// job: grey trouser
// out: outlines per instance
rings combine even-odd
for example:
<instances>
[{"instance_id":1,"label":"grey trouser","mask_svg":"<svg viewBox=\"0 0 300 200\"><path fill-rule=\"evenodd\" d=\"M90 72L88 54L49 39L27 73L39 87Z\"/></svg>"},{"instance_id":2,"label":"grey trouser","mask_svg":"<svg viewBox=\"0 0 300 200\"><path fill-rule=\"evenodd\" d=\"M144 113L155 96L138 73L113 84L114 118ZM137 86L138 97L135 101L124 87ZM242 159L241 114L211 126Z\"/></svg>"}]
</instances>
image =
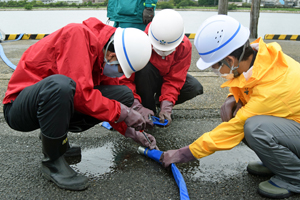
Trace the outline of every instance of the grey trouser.
<instances>
[{"instance_id":1,"label":"grey trouser","mask_svg":"<svg viewBox=\"0 0 300 200\"><path fill-rule=\"evenodd\" d=\"M74 99L76 84L72 79L63 75L52 75L44 79L33 85L29 86L22 90L15 100L11 103L5 104L3 108L5 120L12 129L24 132L36 130L36 129L40 128L43 134L51 138L59 138L64 135L69 131L74 132L81 132L86 130L101 122L101 121L91 116L80 113L74 109ZM105 97L116 100L130 107L134 100L133 93L127 86L121 85L102 85L93 87L99 90L102 94Z\"/></svg>"},{"instance_id":2,"label":"grey trouser","mask_svg":"<svg viewBox=\"0 0 300 200\"><path fill-rule=\"evenodd\" d=\"M249 146L257 155L266 167L272 171L275 175L271 179L277 186L284 188L293 192L300 193L300 124L292 120L278 117L261 115L252 117L246 120L244 128L245 139Z\"/></svg>"}]
</instances>

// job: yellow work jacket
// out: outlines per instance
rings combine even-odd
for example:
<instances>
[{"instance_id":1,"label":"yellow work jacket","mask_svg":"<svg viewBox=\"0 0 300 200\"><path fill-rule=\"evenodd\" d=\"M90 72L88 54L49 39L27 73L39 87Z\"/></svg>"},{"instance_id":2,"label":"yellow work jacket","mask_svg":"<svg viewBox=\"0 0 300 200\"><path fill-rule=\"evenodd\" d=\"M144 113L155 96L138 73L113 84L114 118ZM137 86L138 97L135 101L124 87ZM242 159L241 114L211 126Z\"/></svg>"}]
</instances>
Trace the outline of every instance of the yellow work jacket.
<instances>
[{"instance_id":1,"label":"yellow work jacket","mask_svg":"<svg viewBox=\"0 0 300 200\"><path fill-rule=\"evenodd\" d=\"M260 38L251 43L253 44L258 43L258 52L252 68L252 76L246 80L243 74L238 77L224 83L221 87L230 87L229 91L235 97L236 103L240 99L243 103L244 106L238 111L235 117L228 122L223 122L210 132L205 133L190 145L189 148L194 156L199 159L220 150L229 150L239 144L244 137L244 124L247 119L253 116L260 115L269 115L293 120L300 123L300 64L290 57L283 53L279 44L274 42L267 44Z\"/></svg>"}]
</instances>

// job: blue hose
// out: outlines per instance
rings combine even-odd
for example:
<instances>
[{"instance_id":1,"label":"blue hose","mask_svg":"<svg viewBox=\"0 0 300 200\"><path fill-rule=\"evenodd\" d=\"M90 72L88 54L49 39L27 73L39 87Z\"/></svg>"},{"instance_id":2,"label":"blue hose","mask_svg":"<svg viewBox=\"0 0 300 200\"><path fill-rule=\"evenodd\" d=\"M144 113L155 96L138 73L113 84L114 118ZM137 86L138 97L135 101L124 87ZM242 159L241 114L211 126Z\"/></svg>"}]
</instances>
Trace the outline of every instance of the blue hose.
<instances>
[{"instance_id":1,"label":"blue hose","mask_svg":"<svg viewBox=\"0 0 300 200\"><path fill-rule=\"evenodd\" d=\"M171 169L174 177L179 189L180 195L180 200L189 200L189 197L187 189L186 184L182 176L182 175L174 163L171 164Z\"/></svg>"},{"instance_id":2,"label":"blue hose","mask_svg":"<svg viewBox=\"0 0 300 200\"><path fill-rule=\"evenodd\" d=\"M2 45L0 43L0 56L2 59L6 64L7 65L11 68L15 70L16 68L16 66L12 63L11 62L6 56L3 49ZM16 41L21 39L22 38L24 34L20 34L18 38L16 40L12 40L12 41Z\"/></svg>"},{"instance_id":3,"label":"blue hose","mask_svg":"<svg viewBox=\"0 0 300 200\"><path fill-rule=\"evenodd\" d=\"M161 164L159 161L160 158L163 152L155 149L151 150L148 148L144 148L143 154L148 157L156 161L157 162L159 162ZM141 148L143 148L142 146Z\"/></svg>"},{"instance_id":4,"label":"blue hose","mask_svg":"<svg viewBox=\"0 0 300 200\"><path fill-rule=\"evenodd\" d=\"M160 122L158 117L152 116L151 115L151 119L154 125L165 126L168 124L168 120L166 118L163 123ZM108 129L109 130L113 130L113 129L109 123L109 122L104 121L102 124L102 126Z\"/></svg>"},{"instance_id":5,"label":"blue hose","mask_svg":"<svg viewBox=\"0 0 300 200\"><path fill-rule=\"evenodd\" d=\"M109 130L113 130L112 126L108 123L110 122L104 121L103 121L101 125L102 126Z\"/></svg>"},{"instance_id":6,"label":"blue hose","mask_svg":"<svg viewBox=\"0 0 300 200\"><path fill-rule=\"evenodd\" d=\"M180 196L180 200L189 200L189 197L186 185L182 175L174 163L172 163L171 166L171 170L173 174L175 180L179 189ZM143 147L139 147L138 149L138 153L144 154L146 156L160 163L159 160L163 152L155 149L151 150L148 148Z\"/></svg>"},{"instance_id":7,"label":"blue hose","mask_svg":"<svg viewBox=\"0 0 300 200\"><path fill-rule=\"evenodd\" d=\"M4 62L5 64L6 62L6 66L7 65L11 68L15 70L16 68L16 66L12 63L10 61L6 56L3 49L2 45L0 43L0 56Z\"/></svg>"}]
</instances>

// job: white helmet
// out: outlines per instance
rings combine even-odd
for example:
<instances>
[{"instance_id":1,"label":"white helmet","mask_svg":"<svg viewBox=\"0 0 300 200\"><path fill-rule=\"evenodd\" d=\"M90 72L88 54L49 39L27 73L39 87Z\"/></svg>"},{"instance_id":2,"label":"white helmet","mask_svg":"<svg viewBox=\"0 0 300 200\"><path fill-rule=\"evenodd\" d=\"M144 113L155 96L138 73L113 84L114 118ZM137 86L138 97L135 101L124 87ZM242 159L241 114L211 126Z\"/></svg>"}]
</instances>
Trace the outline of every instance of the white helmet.
<instances>
[{"instance_id":1,"label":"white helmet","mask_svg":"<svg viewBox=\"0 0 300 200\"><path fill-rule=\"evenodd\" d=\"M149 39L146 33L138 29L134 28L117 28L115 32L114 39L114 45L116 56L119 62L124 74L128 78L130 78L131 74L144 68L149 61L152 53L151 44Z\"/></svg>"},{"instance_id":2,"label":"white helmet","mask_svg":"<svg viewBox=\"0 0 300 200\"><path fill-rule=\"evenodd\" d=\"M215 15L205 20L199 28L195 36L194 44L201 58L197 62L197 67L201 70L203 70L218 62L223 59L235 50L244 45L249 38L250 32L248 28L246 28L233 18L226 15Z\"/></svg>"},{"instance_id":3,"label":"white helmet","mask_svg":"<svg viewBox=\"0 0 300 200\"><path fill-rule=\"evenodd\" d=\"M164 9L156 14L153 19L151 24L150 25L148 32L149 37L152 44L156 49L163 51L168 51L176 48L182 41L185 34L184 29L184 25L183 20L180 14L174 10L170 9Z\"/></svg>"}]
</instances>

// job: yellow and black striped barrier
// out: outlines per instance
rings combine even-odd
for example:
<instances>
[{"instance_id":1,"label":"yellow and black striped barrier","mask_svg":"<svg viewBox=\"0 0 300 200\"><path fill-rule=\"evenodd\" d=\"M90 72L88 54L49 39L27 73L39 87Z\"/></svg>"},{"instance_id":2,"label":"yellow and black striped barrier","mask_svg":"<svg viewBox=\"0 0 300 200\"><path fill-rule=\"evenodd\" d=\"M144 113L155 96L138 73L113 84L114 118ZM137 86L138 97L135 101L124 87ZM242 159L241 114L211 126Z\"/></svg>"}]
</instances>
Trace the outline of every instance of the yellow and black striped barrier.
<instances>
[{"instance_id":1,"label":"yellow and black striped barrier","mask_svg":"<svg viewBox=\"0 0 300 200\"><path fill-rule=\"evenodd\" d=\"M270 34L266 34L264 37L265 40L289 40L300 41L300 35L286 35ZM45 37L50 34L24 34L21 39L22 40L36 39L37 40L41 39ZM5 40L13 40L17 39L20 35L21 34L8 34L7 36L6 34ZM186 33L185 35L190 39L194 39L196 34L197 33Z\"/></svg>"},{"instance_id":2,"label":"yellow and black striped barrier","mask_svg":"<svg viewBox=\"0 0 300 200\"><path fill-rule=\"evenodd\" d=\"M266 34L264 38L266 40L289 40L300 41L300 35L286 35L270 34ZM190 39L194 39L196 34L194 33L186 33L185 35Z\"/></svg>"},{"instance_id":3,"label":"yellow and black striped barrier","mask_svg":"<svg viewBox=\"0 0 300 200\"><path fill-rule=\"evenodd\" d=\"M266 34L264 37L265 40L289 40L300 41L300 35L286 35L270 34ZM190 39L194 39L196 34L194 33L186 33L185 35Z\"/></svg>"},{"instance_id":4,"label":"yellow and black striped barrier","mask_svg":"<svg viewBox=\"0 0 300 200\"><path fill-rule=\"evenodd\" d=\"M270 34L266 34L264 37L265 40L289 40L300 41L300 35L282 35Z\"/></svg>"},{"instance_id":5,"label":"yellow and black striped barrier","mask_svg":"<svg viewBox=\"0 0 300 200\"><path fill-rule=\"evenodd\" d=\"M196 34L197 33L186 33L185 35L190 39L194 39Z\"/></svg>"},{"instance_id":6,"label":"yellow and black striped barrier","mask_svg":"<svg viewBox=\"0 0 300 200\"><path fill-rule=\"evenodd\" d=\"M50 34L23 34L22 38L19 39L24 40L34 39L38 40L41 39ZM9 35L5 35L5 40L15 40L22 34L7 34Z\"/></svg>"},{"instance_id":7,"label":"yellow and black striped barrier","mask_svg":"<svg viewBox=\"0 0 300 200\"><path fill-rule=\"evenodd\" d=\"M50 34L24 34L22 38L20 39L22 40L37 39L37 40L40 39L44 38L46 36ZM5 40L13 40L17 39L20 35L21 34L8 34L7 36L6 34ZM195 33L186 33L185 35L190 39L194 39L195 37Z\"/></svg>"}]
</instances>

